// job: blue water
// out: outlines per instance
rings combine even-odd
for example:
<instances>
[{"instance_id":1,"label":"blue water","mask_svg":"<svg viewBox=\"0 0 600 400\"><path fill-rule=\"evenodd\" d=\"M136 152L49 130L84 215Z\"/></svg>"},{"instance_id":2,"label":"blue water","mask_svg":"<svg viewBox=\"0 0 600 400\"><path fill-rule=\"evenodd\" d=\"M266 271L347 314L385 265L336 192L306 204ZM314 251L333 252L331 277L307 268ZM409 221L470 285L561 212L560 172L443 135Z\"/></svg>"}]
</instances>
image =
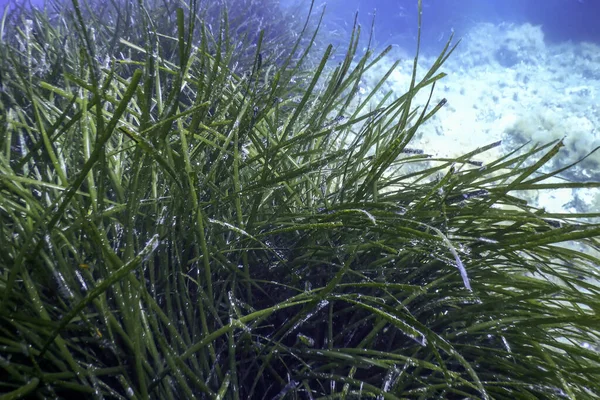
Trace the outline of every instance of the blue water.
<instances>
[{"instance_id":1,"label":"blue water","mask_svg":"<svg viewBox=\"0 0 600 400\"><path fill-rule=\"evenodd\" d=\"M528 22L541 25L548 40L555 41L587 41L600 42L600 0L424 0L424 28L426 43L453 29L459 34L475 22ZM376 24L378 34L384 35L401 33L414 34L416 21L417 0L332 0L325 2L316 2L317 6L327 4L327 16L329 20L336 19L351 22L356 11L360 11L359 20L363 26L370 26L372 15L376 9ZM0 0L0 8L4 9L5 4L14 3L16 0ZM40 6L43 0L31 0L24 2ZM281 0L284 6L290 3L297 3L297 0ZM308 4L310 0L303 0L302 3Z\"/></svg>"},{"instance_id":2,"label":"blue water","mask_svg":"<svg viewBox=\"0 0 600 400\"><path fill-rule=\"evenodd\" d=\"M541 25L546 39L549 43L586 41L600 43L600 0L423 0L423 39L425 47L435 46L438 41L443 41L452 30L460 37L474 25L481 22L499 23L504 22L523 23L528 22L535 25ZM369 27L375 14L375 39L380 42L386 42L389 37L394 37L400 46L412 44L416 36L417 14L417 0L331 0L325 3L327 7L326 22L332 24L334 28L352 22L355 13L359 10L359 21L363 27ZM281 0L287 4L296 2L293 0Z\"/></svg>"},{"instance_id":3,"label":"blue water","mask_svg":"<svg viewBox=\"0 0 600 400\"><path fill-rule=\"evenodd\" d=\"M453 30L460 36L474 24L480 22L511 22L520 23L527 22L537 25L542 25L546 39L551 42L576 41L588 41L600 43L600 0L423 0L424 9L423 18L423 37L425 46L434 45L439 39L443 39ZM370 27L373 15L376 14L376 39L383 43L390 36L404 38L408 44L416 36L417 0L331 0L326 2L316 2L317 7L327 4L326 22L341 24L351 24L355 13L359 10L359 21L363 27ZM15 2L41 6L44 0L0 0L0 15L6 5ZM281 0L283 8L291 3L297 4L299 0ZM310 0L303 0L299 3L310 4Z\"/></svg>"}]
</instances>

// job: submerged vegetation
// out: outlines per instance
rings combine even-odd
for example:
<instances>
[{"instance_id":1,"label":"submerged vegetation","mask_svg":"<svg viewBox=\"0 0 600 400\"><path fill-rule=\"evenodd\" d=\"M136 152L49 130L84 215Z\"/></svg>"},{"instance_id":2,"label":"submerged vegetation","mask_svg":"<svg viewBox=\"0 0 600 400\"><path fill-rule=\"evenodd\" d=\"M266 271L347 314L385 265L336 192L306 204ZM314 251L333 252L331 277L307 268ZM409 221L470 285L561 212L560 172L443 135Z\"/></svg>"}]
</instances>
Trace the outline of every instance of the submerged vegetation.
<instances>
[{"instance_id":1,"label":"submerged vegetation","mask_svg":"<svg viewBox=\"0 0 600 400\"><path fill-rule=\"evenodd\" d=\"M0 38L0 399L67 397L77 394L91 398L346 399L354 398L589 399L600 397L600 311L598 214L549 214L516 197L517 191L600 186L596 183L554 183L548 180L564 171L541 172L544 165L560 154L561 141L519 149L483 166L476 159L497 142L454 159L436 159L409 146L416 132L446 101L417 108L412 100L419 91L432 91L454 46L450 41L428 71L417 71L417 58L407 94L378 93L385 80L365 93L360 77L387 53L357 52L361 28L355 25L340 63L330 63L336 49L315 42L322 13L291 29L288 16L275 14L276 1L227 0L218 4L114 1L101 12L91 12L88 3L73 0L72 7L51 3L46 12L20 9L3 16Z\"/></svg>"}]
</instances>

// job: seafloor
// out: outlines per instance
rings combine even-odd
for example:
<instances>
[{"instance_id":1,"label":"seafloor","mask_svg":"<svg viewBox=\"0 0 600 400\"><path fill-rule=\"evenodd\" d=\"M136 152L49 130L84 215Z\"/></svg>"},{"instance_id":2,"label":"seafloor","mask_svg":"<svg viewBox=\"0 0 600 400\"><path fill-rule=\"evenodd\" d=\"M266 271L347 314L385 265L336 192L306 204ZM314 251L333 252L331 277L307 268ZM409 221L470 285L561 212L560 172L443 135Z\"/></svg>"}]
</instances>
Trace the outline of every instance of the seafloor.
<instances>
[{"instance_id":1,"label":"seafloor","mask_svg":"<svg viewBox=\"0 0 600 400\"><path fill-rule=\"evenodd\" d=\"M464 37L454 53L442 69L449 75L441 80L433 95L433 104L445 97L449 102L421 129L417 140L411 144L435 156L456 156L499 140L503 140L503 145L484 154L492 160L529 141L533 144L564 138L565 146L551 167L558 168L572 163L584 157L600 145L600 46L590 43L576 43L550 44L545 41L542 27L528 24L519 25L482 23L473 27ZM553 212L600 212L600 189L560 189L521 194L532 204ZM404 58L399 67L390 77L386 87L402 95L408 88L413 60L409 53L397 48L371 70L366 84L373 87L397 58ZM561 178L579 182L600 180L600 151L596 151ZM422 72L436 59L432 56L419 59ZM424 104L428 93L420 93ZM440 50L445 43L440 41Z\"/></svg>"}]
</instances>

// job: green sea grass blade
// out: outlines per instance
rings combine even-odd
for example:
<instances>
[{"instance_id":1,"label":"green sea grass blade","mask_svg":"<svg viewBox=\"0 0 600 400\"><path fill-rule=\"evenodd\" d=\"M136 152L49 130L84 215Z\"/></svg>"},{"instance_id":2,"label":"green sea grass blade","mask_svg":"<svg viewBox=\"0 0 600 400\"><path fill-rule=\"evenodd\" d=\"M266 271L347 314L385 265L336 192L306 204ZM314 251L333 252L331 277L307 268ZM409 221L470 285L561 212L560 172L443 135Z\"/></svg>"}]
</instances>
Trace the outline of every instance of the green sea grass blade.
<instances>
[{"instance_id":1,"label":"green sea grass blade","mask_svg":"<svg viewBox=\"0 0 600 400\"><path fill-rule=\"evenodd\" d=\"M32 378L27 384L15 390L5 394L0 395L0 400L16 400L25 397L38 387L40 380L37 378Z\"/></svg>"},{"instance_id":2,"label":"green sea grass blade","mask_svg":"<svg viewBox=\"0 0 600 400\"><path fill-rule=\"evenodd\" d=\"M57 210L43 228L50 231L61 217L64 211L89 172L98 161L104 145L112 135L121 115L125 112L127 105L133 96L137 85L141 77L141 72L137 70L133 77L130 85L114 115L106 127L106 131L102 133L90 158L85 164L77 177L66 192L62 195L62 200L58 206ZM18 273L22 265L25 255L34 243L34 236L31 235L15 261L15 265L10 269L10 273L7 282L6 289L3 296L2 303L4 305L8 299ZM34 246L33 255L37 252L41 244L41 241ZM31 253L26 256L32 256Z\"/></svg>"},{"instance_id":3,"label":"green sea grass blade","mask_svg":"<svg viewBox=\"0 0 600 400\"><path fill-rule=\"evenodd\" d=\"M41 358L54 340L73 318L80 312L93 300L104 293L110 286L122 279L134 269L138 267L143 262L145 258L149 257L158 246L159 240L157 236L154 236L148 243L144 249L133 259L113 273L105 280L94 288L85 298L66 315L61 320L60 324L50 335L42 349L39 356Z\"/></svg>"},{"instance_id":4,"label":"green sea grass blade","mask_svg":"<svg viewBox=\"0 0 600 400\"><path fill-rule=\"evenodd\" d=\"M478 160L499 142L453 157L431 157L435 149L418 149L411 141L446 102L434 100L434 86L447 75L441 68L458 44L450 40L421 74L415 67L426 60L419 51L414 61L408 93L395 95L385 84L398 65L390 46L379 53L357 23L337 27L349 42L328 47L320 27L336 25L312 4L291 17L271 0L224 0L220 2L75 2L70 9L56 0L48 0L52 14L16 7L0 22L0 148L0 345L10 357L3 357L2 371L7 377L0 392L23 388L40 379L26 396L89 395L104 398L365 398L598 398L599 249L597 213L550 213L519 197L523 190L598 189L599 183L561 178L578 172L577 162L549 171L558 143L519 147L485 164ZM416 107L416 95L427 89L425 107ZM161 244L140 260L147 246L158 237ZM590 163L594 150L578 162ZM295 17L309 11L305 22Z\"/></svg>"}]
</instances>

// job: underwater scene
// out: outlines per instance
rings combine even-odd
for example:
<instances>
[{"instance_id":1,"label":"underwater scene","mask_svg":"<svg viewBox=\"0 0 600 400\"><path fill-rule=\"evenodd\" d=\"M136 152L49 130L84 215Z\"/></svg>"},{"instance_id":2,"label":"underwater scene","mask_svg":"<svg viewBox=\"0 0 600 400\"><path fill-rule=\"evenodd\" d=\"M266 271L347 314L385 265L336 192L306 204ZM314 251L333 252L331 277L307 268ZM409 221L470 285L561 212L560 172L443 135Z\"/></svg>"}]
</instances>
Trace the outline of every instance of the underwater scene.
<instances>
[{"instance_id":1,"label":"underwater scene","mask_svg":"<svg viewBox=\"0 0 600 400\"><path fill-rule=\"evenodd\" d=\"M479 147L496 140L503 140L503 145L487 155L493 158L528 141L541 142L564 138L564 147L554 162L556 166L565 166L583 158L600 145L600 2L580 0L439 0L423 1L422 64L431 64L451 34L462 42L445 64L444 70L448 75L440 84L433 98L447 98L449 102L432 120L422 127L417 143L429 153L446 156L462 154L466 149ZM393 46L393 50L365 79L365 85L373 86L397 58L403 62L386 81L387 88L404 92L408 87L417 32L417 1L383 0L327 1L327 15L324 22L326 34L342 39L356 12L363 27L369 27L375 19L373 39L375 47ZM600 211L600 191L595 188L588 190L566 190L525 194L539 206L555 212L584 211ZM600 179L600 152L595 152L563 176L583 182Z\"/></svg>"},{"instance_id":2,"label":"underwater scene","mask_svg":"<svg viewBox=\"0 0 600 400\"><path fill-rule=\"evenodd\" d=\"M558 399L600 399L600 0L89 0L0 0L0 400L33 399Z\"/></svg>"}]
</instances>

